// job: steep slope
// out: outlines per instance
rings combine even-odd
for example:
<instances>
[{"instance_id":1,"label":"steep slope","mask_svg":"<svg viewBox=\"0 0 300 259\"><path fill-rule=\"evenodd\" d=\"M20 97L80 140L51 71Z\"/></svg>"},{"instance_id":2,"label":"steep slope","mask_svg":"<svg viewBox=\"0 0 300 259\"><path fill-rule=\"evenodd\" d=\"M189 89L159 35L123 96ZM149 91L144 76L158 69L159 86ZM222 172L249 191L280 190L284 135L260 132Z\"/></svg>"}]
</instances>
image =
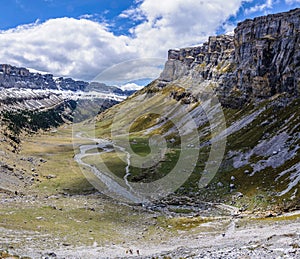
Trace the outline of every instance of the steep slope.
<instances>
[{"instance_id":1,"label":"steep slope","mask_svg":"<svg viewBox=\"0 0 300 259\"><path fill-rule=\"evenodd\" d=\"M15 128L14 133L18 133L22 128L32 130L41 128L46 129L52 126L56 126L67 121L72 121L74 108L80 109L76 106L88 105L90 99L97 100L99 108L98 111L101 111L125 99L128 95L132 94L132 91L125 91L113 86L108 86L104 84L95 82L90 83L82 81L76 81L70 78L56 78L51 74L32 73L29 69L12 66L7 64L0 64L0 107L1 121L4 127Z\"/></svg>"},{"instance_id":2,"label":"steep slope","mask_svg":"<svg viewBox=\"0 0 300 259\"><path fill-rule=\"evenodd\" d=\"M31 73L27 68L21 68L5 64L0 64L0 111L5 110L40 110L47 109L60 104L64 101L68 100L89 99L93 98L100 99L114 100L118 102L125 99L128 96L134 92L132 91L124 91L114 86L108 86L102 83L94 82L90 83L82 81L77 81L70 78L56 78L51 74Z\"/></svg>"},{"instance_id":3,"label":"steep slope","mask_svg":"<svg viewBox=\"0 0 300 259\"><path fill-rule=\"evenodd\" d=\"M22 144L22 140L28 135L33 135L41 131L53 129L64 124L69 124L73 121L75 116L77 121L84 119L85 114L81 114L82 107L91 105L91 99L97 108L96 113L102 111L123 100L133 92L127 91L123 91L116 87L95 82L91 83L80 81L76 81L70 78L55 78L50 74L33 73L25 68L20 68L5 64L0 65L0 152L1 156L0 163L0 189L6 190L18 189L32 183L32 172L30 167L35 167L36 162L29 158L25 158L21 161L15 153L19 152Z\"/></svg>"},{"instance_id":4,"label":"steep slope","mask_svg":"<svg viewBox=\"0 0 300 259\"><path fill-rule=\"evenodd\" d=\"M187 179L182 187L175 185L176 196L186 194L197 200L225 201L237 204L243 209L252 209L257 206L284 209L299 207L300 158L299 153L299 133L300 49L299 45L300 9L296 9L289 12L261 17L239 23L233 36L224 35L211 37L202 46L169 51L169 57L163 72L159 78L124 102L99 115L95 132L97 137L108 137L131 154L131 165L126 175L125 169L128 161L116 157L117 152L111 152L103 158L110 172L129 181L132 186L136 183L153 183L174 171L180 160L183 166L177 173L180 178ZM156 145L164 152L159 159L152 156ZM155 142L148 139L156 135L162 136L166 141L160 139ZM185 157L186 163L182 163L181 156L188 151L189 155ZM152 191L157 192L164 186L157 186Z\"/></svg>"},{"instance_id":5,"label":"steep slope","mask_svg":"<svg viewBox=\"0 0 300 259\"><path fill-rule=\"evenodd\" d=\"M224 36L210 37L208 42L204 44L200 47L169 51L169 58L166 64L166 68L159 79L164 82L170 82L184 76L188 75L194 79L200 84L209 83L215 90L224 106L239 107L246 102L263 98L267 98L279 93L287 93L293 96L299 96L300 61L299 44L300 10L296 9L287 13L271 15L264 17L255 18L254 20L247 20L242 23L238 24L233 36Z\"/></svg>"}]
</instances>

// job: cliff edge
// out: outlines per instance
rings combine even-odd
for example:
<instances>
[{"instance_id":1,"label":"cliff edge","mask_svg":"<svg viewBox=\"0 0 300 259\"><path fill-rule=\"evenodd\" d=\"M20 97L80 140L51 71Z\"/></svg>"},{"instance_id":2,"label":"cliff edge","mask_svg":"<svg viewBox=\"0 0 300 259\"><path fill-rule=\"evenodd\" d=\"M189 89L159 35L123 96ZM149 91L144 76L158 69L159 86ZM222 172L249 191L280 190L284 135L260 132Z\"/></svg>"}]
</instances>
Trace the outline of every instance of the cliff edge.
<instances>
[{"instance_id":1,"label":"cliff edge","mask_svg":"<svg viewBox=\"0 0 300 259\"><path fill-rule=\"evenodd\" d=\"M277 94L285 92L290 96L299 96L300 88L300 9L298 8L285 13L275 14L256 18L239 23L232 36L224 35L209 37L209 40L201 46L188 48L184 48L179 50L169 50L168 55L168 60L162 73L159 79L162 86L174 81L184 76L189 76L196 80L201 84L210 84L218 95L223 106L239 107L246 102L259 98L267 98Z\"/></svg>"}]
</instances>

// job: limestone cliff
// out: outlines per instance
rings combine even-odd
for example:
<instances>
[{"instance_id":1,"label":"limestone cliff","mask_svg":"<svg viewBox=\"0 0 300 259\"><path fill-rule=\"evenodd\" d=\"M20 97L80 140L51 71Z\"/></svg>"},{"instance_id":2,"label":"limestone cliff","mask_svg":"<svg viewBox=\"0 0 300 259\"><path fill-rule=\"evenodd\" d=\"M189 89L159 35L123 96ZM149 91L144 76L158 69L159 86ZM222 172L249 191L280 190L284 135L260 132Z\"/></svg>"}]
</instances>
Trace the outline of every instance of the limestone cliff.
<instances>
[{"instance_id":1,"label":"limestone cliff","mask_svg":"<svg viewBox=\"0 0 300 259\"><path fill-rule=\"evenodd\" d=\"M249 20L239 23L234 32L234 36L223 35L209 38L208 42L204 43L202 46L177 50L169 50L168 60L160 77L161 86L185 76L189 76L195 79L201 84L211 84L214 88L224 106L239 107L244 103L259 98L267 98L276 94L285 92L290 95L294 96L298 96L300 91L300 10L299 8L286 13L274 14Z\"/></svg>"},{"instance_id":2,"label":"limestone cliff","mask_svg":"<svg viewBox=\"0 0 300 259\"><path fill-rule=\"evenodd\" d=\"M168 149L164 159L152 167L146 168L129 168L131 174L127 180L134 182L153 182L170 172L175 165L184 164L184 168L177 173L181 178L191 173L188 180L176 191L174 195L187 195L193 199L231 203L239 206L243 210L251 210L261 206L282 210L300 208L300 139L299 135L300 115L299 66L300 48L299 44L300 8L289 12L261 17L239 23L233 35L210 36L208 41L201 46L169 51L165 67L159 78L127 100L99 115L96 130L109 138L112 132L123 140L125 130L130 133L133 145L146 146L153 135L159 135L166 139ZM176 154L190 150L192 154L200 153L195 162L191 162L192 156L187 157L190 164L177 160ZM217 94L222 105L222 110L216 98L212 98L211 91ZM195 168L188 170L191 163ZM126 116L119 116L121 110ZM207 185L203 184L202 180L207 181ZM158 193L163 188L158 187Z\"/></svg>"},{"instance_id":3,"label":"limestone cliff","mask_svg":"<svg viewBox=\"0 0 300 259\"><path fill-rule=\"evenodd\" d=\"M46 130L52 127L56 127L63 123L72 121L74 117L74 111L80 112L81 107L89 106L91 100L93 100L99 112L108 108L126 98L133 91L123 91L116 87L95 82L91 83L82 81L77 81L70 78L56 78L51 74L32 73L26 68L21 68L6 64L0 64L0 135L3 136L2 140L11 139L14 150L18 148L15 144L20 142L20 134L23 131L35 132L41 129ZM80 115L76 115L76 121L84 118Z\"/></svg>"},{"instance_id":4,"label":"limestone cliff","mask_svg":"<svg viewBox=\"0 0 300 259\"><path fill-rule=\"evenodd\" d=\"M0 64L0 87L5 88L12 88L12 87L16 88L37 89L69 90L73 91L84 90L88 85L88 83L83 81L76 81L70 78L62 78L54 79L53 74L48 74L32 73L26 68L21 68L13 66L6 64Z\"/></svg>"}]
</instances>

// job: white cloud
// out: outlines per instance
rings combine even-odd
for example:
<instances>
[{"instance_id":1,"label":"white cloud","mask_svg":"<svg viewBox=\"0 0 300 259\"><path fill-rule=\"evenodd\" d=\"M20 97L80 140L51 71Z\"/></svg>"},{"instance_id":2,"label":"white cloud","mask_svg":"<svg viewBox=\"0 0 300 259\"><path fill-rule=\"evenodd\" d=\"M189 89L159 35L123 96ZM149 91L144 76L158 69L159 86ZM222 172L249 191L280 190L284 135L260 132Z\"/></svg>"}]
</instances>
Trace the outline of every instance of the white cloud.
<instances>
[{"instance_id":1,"label":"white cloud","mask_svg":"<svg viewBox=\"0 0 300 259\"><path fill-rule=\"evenodd\" d=\"M128 45L128 38L124 36L116 36L112 33L108 31L105 25L92 21L83 19L79 20L71 18L62 18L58 19L53 19L41 24L36 24L20 26L15 29L0 32L0 61L3 63L9 63L14 65L30 67L38 70L51 72L57 75L70 76L87 79L91 78L107 67L119 62L136 57L136 55Z\"/></svg>"},{"instance_id":2,"label":"white cloud","mask_svg":"<svg viewBox=\"0 0 300 259\"><path fill-rule=\"evenodd\" d=\"M152 55L163 56L167 49L171 48L184 47L197 44L206 40L208 35L213 35L221 24L230 16L236 14L242 2L241 0L225 1L221 0L201 1L189 0L144 0L139 7L135 9L135 15L148 17L145 21L131 30L134 37L133 43L137 48L142 46L142 55L147 56Z\"/></svg>"},{"instance_id":3,"label":"white cloud","mask_svg":"<svg viewBox=\"0 0 300 259\"><path fill-rule=\"evenodd\" d=\"M266 0L265 3L261 4L258 4L250 8L245 10L245 13L248 14L254 13L257 12L262 12L268 9L271 9L273 6L273 0ZM291 0L286 0L289 1Z\"/></svg>"},{"instance_id":4,"label":"white cloud","mask_svg":"<svg viewBox=\"0 0 300 259\"><path fill-rule=\"evenodd\" d=\"M300 0L285 0L286 3L292 5L290 4L300 3Z\"/></svg>"},{"instance_id":5,"label":"white cloud","mask_svg":"<svg viewBox=\"0 0 300 259\"><path fill-rule=\"evenodd\" d=\"M123 12L120 16L126 19L140 20L138 24L130 29L130 35L116 35L109 30L109 24L88 20L83 15L82 19L64 18L52 19L45 22L21 26L11 30L0 32L0 63L10 63L14 65L29 67L39 70L52 72L56 75L69 76L87 80L91 79L100 72L111 66L127 60L143 58L166 58L168 49L196 45L206 40L209 35L215 34L217 30L231 15L235 15L244 0L234 0L230 1L218 0L203 1L187 0L136 0L137 7ZM147 65L144 70L138 65L129 72L128 78L142 76L148 72L154 74L158 71L157 66L150 69Z\"/></svg>"},{"instance_id":6,"label":"white cloud","mask_svg":"<svg viewBox=\"0 0 300 259\"><path fill-rule=\"evenodd\" d=\"M138 85L134 83L129 83L121 86L120 87L123 91L128 90L139 90L143 88L143 86Z\"/></svg>"},{"instance_id":7,"label":"white cloud","mask_svg":"<svg viewBox=\"0 0 300 259\"><path fill-rule=\"evenodd\" d=\"M144 20L146 17L140 12L135 9L129 9L124 11L118 16L121 18L129 18L136 21Z\"/></svg>"},{"instance_id":8,"label":"white cloud","mask_svg":"<svg viewBox=\"0 0 300 259\"><path fill-rule=\"evenodd\" d=\"M111 66L100 73L93 79L94 81L103 82L109 85L121 85L124 83L128 83L142 79L147 79L151 78L154 79L159 77L162 67L162 65L165 61L165 59L157 58L146 58L142 58L134 59L119 63L115 65Z\"/></svg>"},{"instance_id":9,"label":"white cloud","mask_svg":"<svg viewBox=\"0 0 300 259\"><path fill-rule=\"evenodd\" d=\"M94 17L94 15L92 14L86 14L82 15L78 18L83 19L90 19Z\"/></svg>"}]
</instances>

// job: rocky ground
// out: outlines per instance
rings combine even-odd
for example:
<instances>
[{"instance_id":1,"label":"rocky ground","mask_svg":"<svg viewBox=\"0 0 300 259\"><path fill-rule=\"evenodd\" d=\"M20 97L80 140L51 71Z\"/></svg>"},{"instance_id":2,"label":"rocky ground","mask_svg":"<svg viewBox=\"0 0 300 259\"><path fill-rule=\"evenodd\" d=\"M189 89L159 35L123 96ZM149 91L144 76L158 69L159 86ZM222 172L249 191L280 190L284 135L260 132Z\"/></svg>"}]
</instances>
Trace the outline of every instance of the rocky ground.
<instances>
[{"instance_id":1,"label":"rocky ground","mask_svg":"<svg viewBox=\"0 0 300 259\"><path fill-rule=\"evenodd\" d=\"M17 154L2 150L1 175L7 180L7 175L11 175L12 179L28 178L28 183L21 187L6 181L0 182L7 185L0 194L0 258L6 258L13 255L27 256L31 258L171 258L298 258L300 254L300 217L297 213L271 217L273 212L260 214L241 212L235 207L223 204L197 203L189 198L171 198L158 203L145 206L131 206L114 201L95 191L85 178L75 162L73 146L69 134L71 129L65 127L58 132L29 137L23 144L21 153Z\"/></svg>"},{"instance_id":2,"label":"rocky ground","mask_svg":"<svg viewBox=\"0 0 300 259\"><path fill-rule=\"evenodd\" d=\"M254 215L242 215L233 210L228 214L211 216L217 212L213 208L209 215L207 206L205 211L198 210L198 215L187 215L167 212L166 208L153 211L139 207L126 206L119 204L111 204L111 200L103 198L100 194L93 194L85 196L70 196L58 195L54 197L32 196L25 197L1 194L1 206L8 208L12 218L19 207L27 213L23 208L40 208L35 218L30 220L24 225L22 221L27 219L25 214L18 224L23 227L10 226L8 218L5 225L2 217L0 228L0 258L6 258L15 254L32 258L168 258L300 258L300 212L298 211L275 217L258 218ZM69 206L63 203L67 203L72 207L86 207L98 221L105 221L104 217L100 220L100 208L107 210L118 210L122 212L117 217L123 218L125 224L120 225L116 219L112 217L110 222L98 229L98 233L104 233L109 232L113 239L101 238L92 234L97 231L90 218L90 223L82 221L82 215L76 216L68 210ZM45 224L46 220L52 221L53 216L59 222L59 213L64 213L64 223L59 225L62 229L76 220L84 230L84 224L89 224L89 234L85 235L72 224L71 233L57 232L52 224L60 224L60 222ZM50 216L51 212L47 212L48 216L42 213L42 208L49 206L56 214ZM30 226L31 220L35 221L35 231ZM76 241L76 235L80 239L89 239L82 242ZM127 216L132 217L134 222L127 222Z\"/></svg>"},{"instance_id":3,"label":"rocky ground","mask_svg":"<svg viewBox=\"0 0 300 259\"><path fill-rule=\"evenodd\" d=\"M291 223L282 222L278 224L270 225L264 225L258 224L254 227L246 228L242 230L226 231L225 236L214 233L205 233L191 238L183 237L174 237L165 244L157 245L136 243L130 247L123 245L114 245L101 247L96 244L90 247L71 247L66 244L62 247L54 249L49 248L48 250L40 251L35 247L27 247L22 250L17 250L16 252L29 255L33 258L125 258L129 257L134 258L226 258L300 258L299 239L299 221ZM29 233L22 233L23 235L30 234L32 239L37 239ZM10 247L9 252L13 254L15 250Z\"/></svg>"},{"instance_id":4,"label":"rocky ground","mask_svg":"<svg viewBox=\"0 0 300 259\"><path fill-rule=\"evenodd\" d=\"M173 251L161 254L158 256L168 256L172 258L177 258L181 257L186 258L299 258L300 254L299 243L300 232L299 219L292 222L280 221L275 220L272 222L257 222L251 225L246 226L239 230L233 221L225 233L221 235L202 235L199 242L198 246L190 247L188 244Z\"/></svg>"}]
</instances>

